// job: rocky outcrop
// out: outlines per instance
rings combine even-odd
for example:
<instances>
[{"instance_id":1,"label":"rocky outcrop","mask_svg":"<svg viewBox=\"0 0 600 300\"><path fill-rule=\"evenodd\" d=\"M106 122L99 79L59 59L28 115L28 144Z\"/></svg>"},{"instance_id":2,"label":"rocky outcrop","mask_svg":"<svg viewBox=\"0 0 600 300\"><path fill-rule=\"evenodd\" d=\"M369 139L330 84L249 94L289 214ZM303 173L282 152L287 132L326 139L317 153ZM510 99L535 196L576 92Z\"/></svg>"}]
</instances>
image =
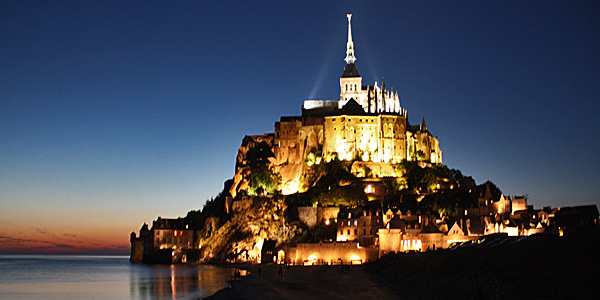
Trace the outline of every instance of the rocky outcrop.
<instances>
[{"instance_id":1,"label":"rocky outcrop","mask_svg":"<svg viewBox=\"0 0 600 300\"><path fill-rule=\"evenodd\" d=\"M236 161L236 169L233 184L229 191L232 197L235 198L241 190L242 191L247 190L249 183L249 176L251 173L253 167L259 164L265 164L271 168L272 168L275 161L275 156L273 153L274 135L269 133L268 134L252 136L245 136L239 149Z\"/></svg>"}]
</instances>

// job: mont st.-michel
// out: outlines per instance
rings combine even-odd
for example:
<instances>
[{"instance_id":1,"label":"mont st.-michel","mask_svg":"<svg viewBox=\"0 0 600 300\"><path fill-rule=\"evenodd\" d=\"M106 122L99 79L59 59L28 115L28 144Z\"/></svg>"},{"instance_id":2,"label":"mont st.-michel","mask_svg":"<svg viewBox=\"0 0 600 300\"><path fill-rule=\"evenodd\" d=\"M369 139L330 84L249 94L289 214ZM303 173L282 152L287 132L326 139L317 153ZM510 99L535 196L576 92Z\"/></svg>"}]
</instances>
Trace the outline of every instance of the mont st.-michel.
<instances>
[{"instance_id":1,"label":"mont st.-michel","mask_svg":"<svg viewBox=\"0 0 600 300\"><path fill-rule=\"evenodd\" d=\"M443 164L442 151L456 151L444 148L444 139L436 137L434 128L428 128L425 116L413 116L403 107L398 91L388 85L394 74L370 84L363 82L359 69L360 50L355 52L352 30L352 14L347 14L348 25L345 64L340 66L339 93L334 100L309 99L303 101L299 115L281 117L274 125L274 132L243 137L236 159L234 178L225 182L222 192L199 209L177 219L158 218L131 235L131 262L172 264L179 263L218 263L247 264L254 274L265 264L287 266L283 272L293 274L288 268L324 268L337 266L343 275L347 267L377 268L384 281L391 285L401 281L392 274L405 277L403 284L412 283L418 286L414 273L425 279L464 276L463 282L477 282L477 296L492 298L509 286L506 279L494 280L495 276L512 276L503 265L506 261L517 261L513 269L538 268L541 273L551 270L559 254L569 256L574 247L587 250L598 245L598 208L594 205L536 208L529 204L527 195L506 195L491 181L477 183L472 177ZM522 282L518 291L529 290L522 285L534 285L550 276L541 275L528 282ZM450 272L461 268L472 271L475 275ZM474 295L469 290L446 295ZM431 294L412 293L419 298L430 298ZM582 260L569 258L568 263L586 263ZM452 289L448 283L439 283L444 290ZM592 257L592 265L597 264L598 257ZM586 295L576 290L572 295Z\"/></svg>"}]
</instances>

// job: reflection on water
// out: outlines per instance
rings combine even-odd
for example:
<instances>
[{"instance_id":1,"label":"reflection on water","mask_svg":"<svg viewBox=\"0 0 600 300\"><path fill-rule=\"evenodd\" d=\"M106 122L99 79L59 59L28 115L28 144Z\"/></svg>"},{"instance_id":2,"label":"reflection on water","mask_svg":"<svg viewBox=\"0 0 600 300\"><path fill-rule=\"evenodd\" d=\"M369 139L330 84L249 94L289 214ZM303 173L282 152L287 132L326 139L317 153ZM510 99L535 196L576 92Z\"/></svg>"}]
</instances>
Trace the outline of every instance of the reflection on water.
<instances>
[{"instance_id":1,"label":"reflection on water","mask_svg":"<svg viewBox=\"0 0 600 300\"><path fill-rule=\"evenodd\" d=\"M224 280L229 279L231 275L231 270L205 265L192 266L188 265L136 265L131 269L130 278L130 294L131 298L140 299L156 298L163 299L195 299L208 296L227 286Z\"/></svg>"},{"instance_id":2,"label":"reflection on water","mask_svg":"<svg viewBox=\"0 0 600 300\"><path fill-rule=\"evenodd\" d=\"M127 257L95 256L66 256L0 255L0 299L196 299L206 297L227 286L226 282L232 275L231 270L207 265L175 265L171 266L155 265L130 264Z\"/></svg>"}]
</instances>

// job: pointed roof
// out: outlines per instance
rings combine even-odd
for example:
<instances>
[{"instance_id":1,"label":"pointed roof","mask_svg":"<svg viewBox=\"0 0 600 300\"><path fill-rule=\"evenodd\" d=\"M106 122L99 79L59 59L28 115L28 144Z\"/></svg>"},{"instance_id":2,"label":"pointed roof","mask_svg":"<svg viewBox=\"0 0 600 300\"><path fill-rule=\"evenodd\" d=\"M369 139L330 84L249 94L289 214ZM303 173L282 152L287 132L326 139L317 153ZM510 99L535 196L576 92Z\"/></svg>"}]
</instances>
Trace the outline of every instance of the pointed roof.
<instances>
[{"instance_id":1,"label":"pointed roof","mask_svg":"<svg viewBox=\"0 0 600 300\"><path fill-rule=\"evenodd\" d=\"M402 229L404 230L406 226L406 224L399 216L395 215L390 221L388 224L390 229Z\"/></svg>"},{"instance_id":2,"label":"pointed roof","mask_svg":"<svg viewBox=\"0 0 600 300\"><path fill-rule=\"evenodd\" d=\"M423 115L421 126L421 131L427 131L427 126L425 121L425 117Z\"/></svg>"},{"instance_id":3,"label":"pointed roof","mask_svg":"<svg viewBox=\"0 0 600 300\"><path fill-rule=\"evenodd\" d=\"M344 71L342 75L342 78L353 77L360 77L360 76L355 65L356 64L351 63L346 65Z\"/></svg>"},{"instance_id":4,"label":"pointed roof","mask_svg":"<svg viewBox=\"0 0 600 300\"><path fill-rule=\"evenodd\" d=\"M455 222L453 226L452 226L448 232L449 236L450 234L465 235L463 230L462 229L459 225L458 222Z\"/></svg>"},{"instance_id":5,"label":"pointed roof","mask_svg":"<svg viewBox=\"0 0 600 300\"><path fill-rule=\"evenodd\" d=\"M362 106L356 102L352 97L341 109L342 113L342 114L351 115L361 115L365 114L365 112Z\"/></svg>"},{"instance_id":6,"label":"pointed roof","mask_svg":"<svg viewBox=\"0 0 600 300\"><path fill-rule=\"evenodd\" d=\"M347 51L347 55L345 59L346 63L349 64L354 64L354 63L356 59L354 55L354 47L352 39L351 26L351 20L352 14L347 14L348 22L348 32Z\"/></svg>"},{"instance_id":7,"label":"pointed roof","mask_svg":"<svg viewBox=\"0 0 600 300\"><path fill-rule=\"evenodd\" d=\"M348 36L346 56L345 60L347 64L342 75L342 78L355 77L360 77L360 76L354 63L356 59L354 55L354 45L352 40L351 25L351 20L352 14L347 14L348 22Z\"/></svg>"},{"instance_id":8,"label":"pointed roof","mask_svg":"<svg viewBox=\"0 0 600 300\"><path fill-rule=\"evenodd\" d=\"M424 234L431 233L442 233L437 226L436 227L433 223L429 223L427 226L423 227L420 233Z\"/></svg>"}]
</instances>

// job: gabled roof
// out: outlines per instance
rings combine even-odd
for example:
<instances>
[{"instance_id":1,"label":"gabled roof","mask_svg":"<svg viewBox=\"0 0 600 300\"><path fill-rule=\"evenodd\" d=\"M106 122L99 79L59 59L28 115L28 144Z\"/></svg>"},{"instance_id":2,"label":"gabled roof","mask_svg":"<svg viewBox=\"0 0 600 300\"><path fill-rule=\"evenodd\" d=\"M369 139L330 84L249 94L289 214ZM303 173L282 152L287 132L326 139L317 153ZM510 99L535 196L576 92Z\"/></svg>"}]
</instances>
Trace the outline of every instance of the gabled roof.
<instances>
[{"instance_id":1,"label":"gabled roof","mask_svg":"<svg viewBox=\"0 0 600 300\"><path fill-rule=\"evenodd\" d=\"M424 234L431 233L442 233L437 226L436 227L433 223L429 223L427 226L423 227L420 233L426 233Z\"/></svg>"},{"instance_id":2,"label":"gabled roof","mask_svg":"<svg viewBox=\"0 0 600 300\"><path fill-rule=\"evenodd\" d=\"M450 232L456 231L461 235L465 235L463 230L462 230L458 224L458 222L455 222L453 226L452 226L448 232L448 234L452 234Z\"/></svg>"},{"instance_id":3,"label":"gabled roof","mask_svg":"<svg viewBox=\"0 0 600 300\"><path fill-rule=\"evenodd\" d=\"M351 115L361 115L365 114L365 112L362 106L356 102L352 97L342 108L341 110L342 114Z\"/></svg>"},{"instance_id":4,"label":"gabled roof","mask_svg":"<svg viewBox=\"0 0 600 300\"><path fill-rule=\"evenodd\" d=\"M393 217L388 224L389 224L389 228L394 229L405 229L406 225L406 223L402 220L397 216L397 215Z\"/></svg>"}]
</instances>

